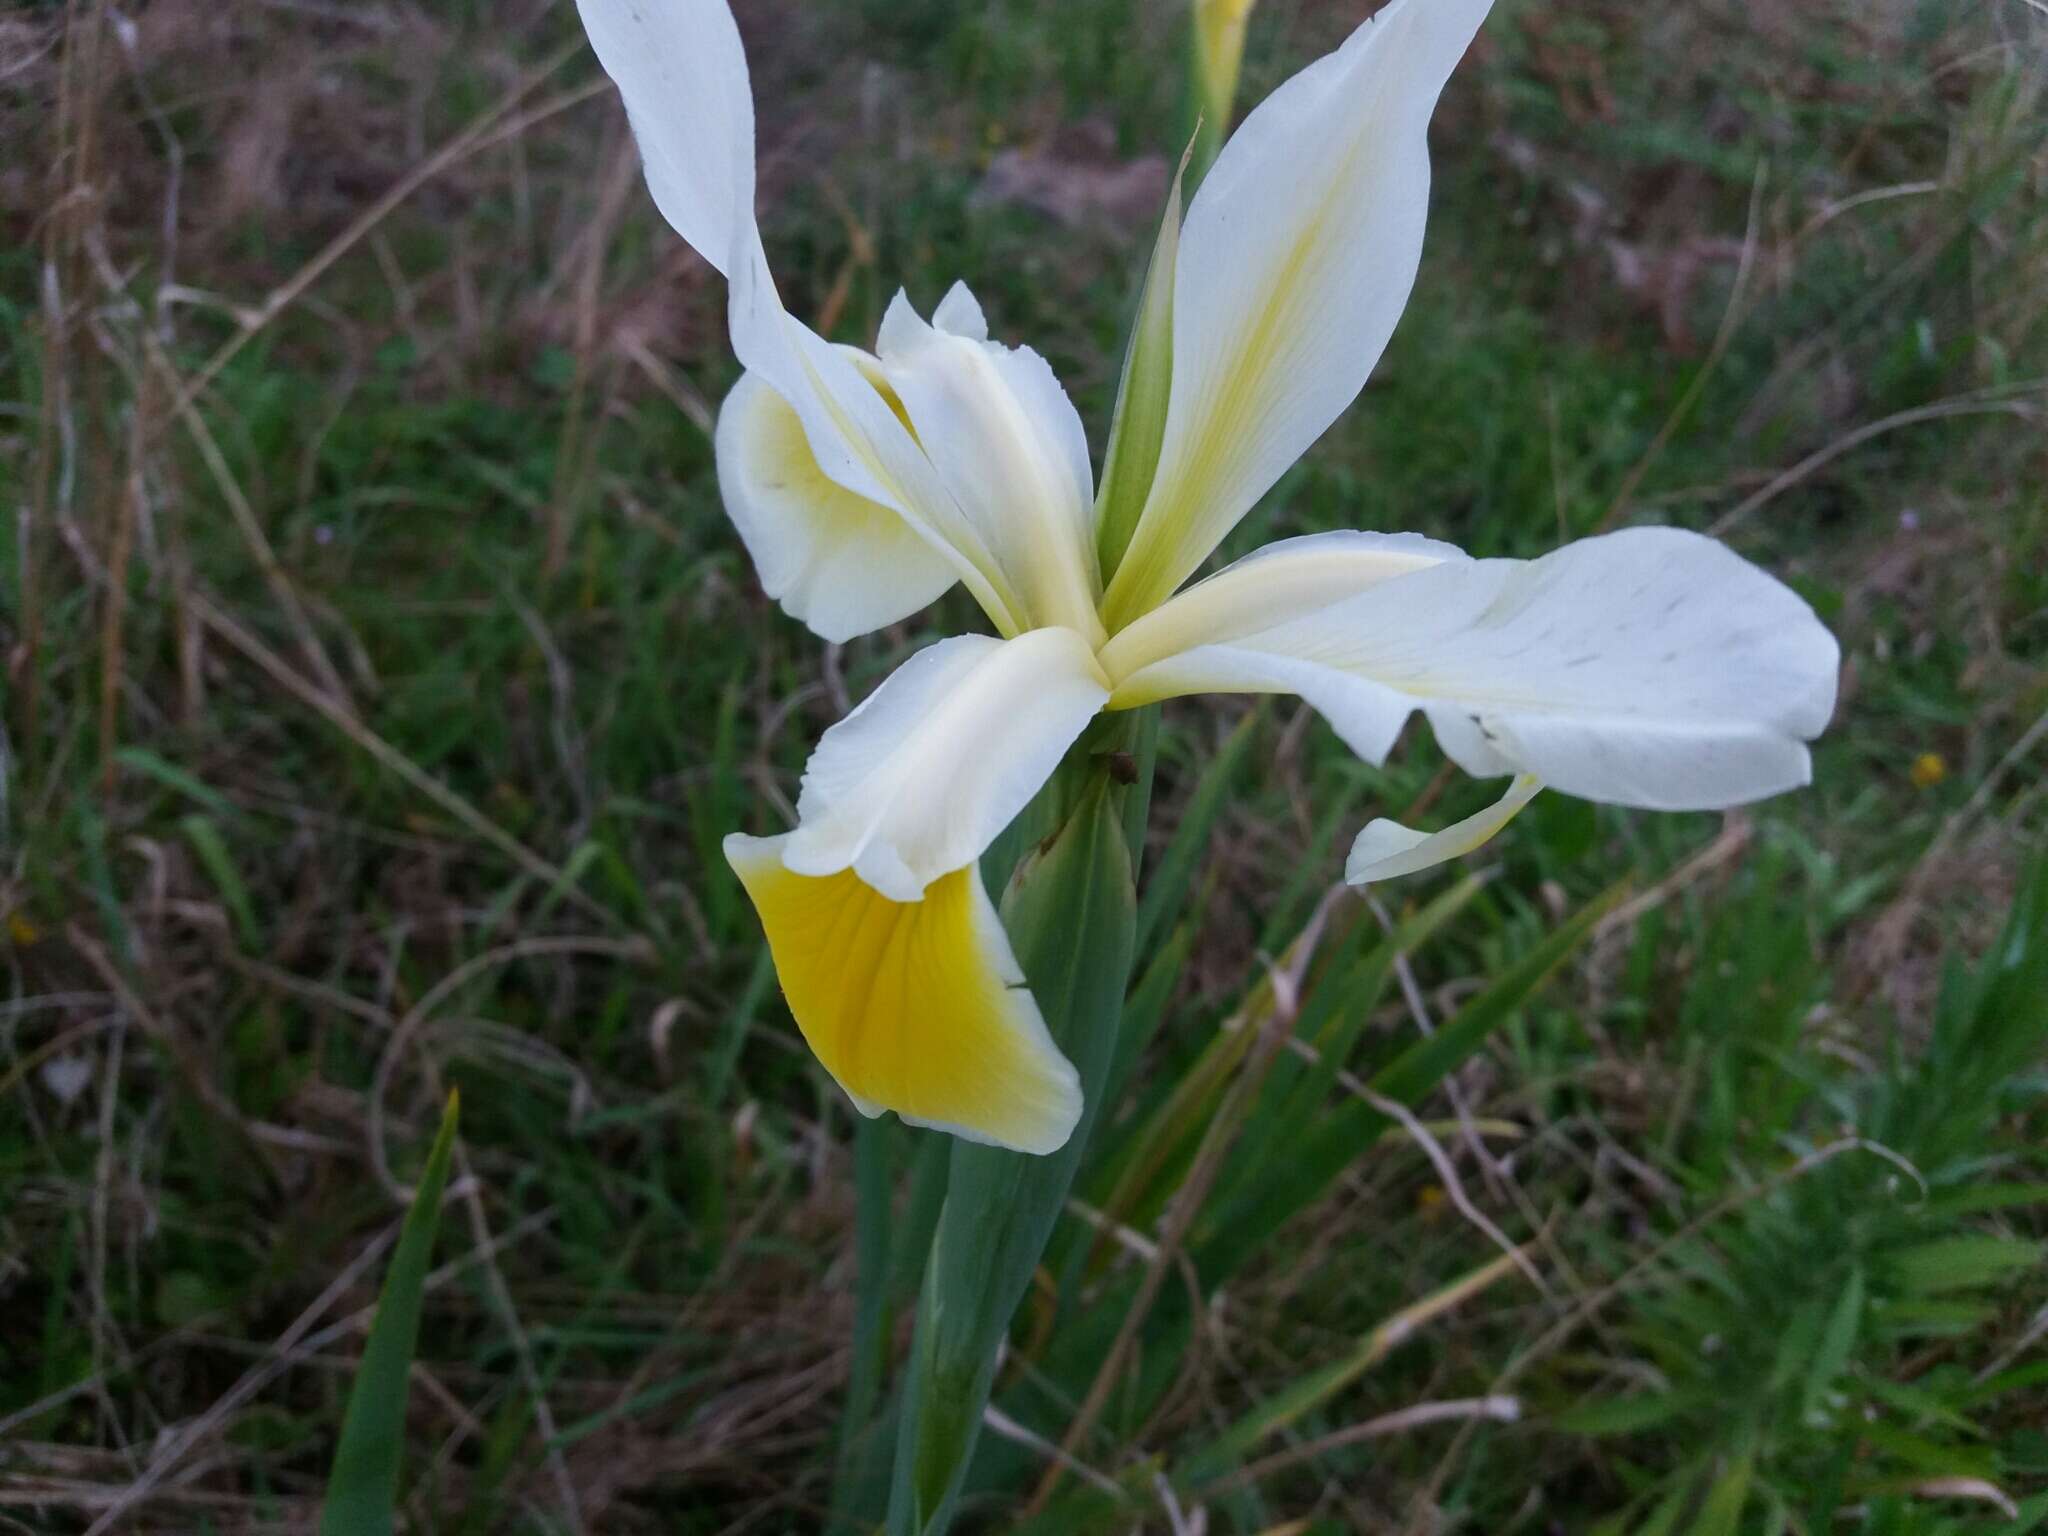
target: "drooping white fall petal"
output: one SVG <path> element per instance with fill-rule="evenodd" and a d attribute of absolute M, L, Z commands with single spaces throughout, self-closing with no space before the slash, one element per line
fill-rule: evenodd
<path fill-rule="evenodd" d="M 821 741 L 805 773 L 795 830 L 775 838 L 728 837 L 724 850 L 758 910 L 790 1011 L 818 1057 L 864 1113 L 892 1109 L 908 1120 L 1021 1151 L 1046 1153 L 1065 1143 L 1081 1113 L 1079 1078 L 1051 1038 L 979 874 L 979 856 L 1032 797 L 1108 696 L 1090 644 L 1072 631 L 1047 627 L 1007 641 L 974 635 L 941 641 L 912 657 Z"/>
<path fill-rule="evenodd" d="M 1420 261 L 1429 185 L 1426 127 L 1440 92 L 1490 8 L 1492 0 L 1393 0 L 1337 49 L 1288 80 L 1250 113 L 1227 143 L 1191 205 L 1179 244 L 1173 315 L 1172 385 L 1158 469 L 1135 536 L 1106 593 L 1103 618 L 1113 633 L 1162 601 L 1194 571 L 1249 508 L 1358 395 L 1405 306 Z"/>
<path fill-rule="evenodd" d="M 1211 641 L 1183 617 L 1217 605 L 1200 583 L 1145 622 L 1192 646 L 1152 661 L 1133 646 L 1128 665 L 1115 642 L 1103 652 L 1117 708 L 1191 691 L 1299 692 L 1335 721 L 1354 748 L 1377 762 L 1410 712 L 1423 710 L 1448 756 L 1474 775 L 1526 772 L 1565 792 L 1606 803 L 1660 810 L 1715 809 L 1759 799 L 1809 782 L 1807 742 L 1820 733 L 1832 712 L 1840 657 L 1836 642 L 1796 593 L 1714 540 L 1672 528 L 1640 528 L 1580 541 L 1535 561 L 1450 559 L 1305 608 L 1299 582 L 1275 579 L 1262 624 L 1255 611 L 1263 561 L 1256 556 L 1211 579 L 1237 585 L 1230 623 Z"/>
<path fill-rule="evenodd" d="M 865 883 L 897 902 L 915 902 L 932 881 L 974 862 L 1042 786 L 1063 754 L 1107 700 L 1109 690 L 1088 643 L 1071 630 L 1047 627 L 1004 642 L 983 635 L 943 639 L 910 658 L 855 711 L 825 734 L 806 769 L 798 805 L 799 824 L 783 851 L 783 861 L 795 873 L 823 876 L 851 868 Z"/>

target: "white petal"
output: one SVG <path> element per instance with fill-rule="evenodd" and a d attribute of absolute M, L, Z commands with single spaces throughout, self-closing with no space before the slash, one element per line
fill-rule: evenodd
<path fill-rule="evenodd" d="M 1393 579 L 1466 556 L 1454 546 L 1417 535 L 1340 531 L 1279 541 L 1200 582 L 1116 635 L 1101 653 L 1102 666 L 1116 684 L 1116 707 L 1132 707 L 1159 699 L 1197 692 L 1295 693 L 1311 703 L 1355 753 L 1373 763 L 1383 763 L 1415 706 L 1414 700 L 1366 675 L 1322 665 L 1314 655 L 1283 654 L 1255 641 L 1243 647 L 1233 643 L 1300 615 L 1320 611 Z"/>
<path fill-rule="evenodd" d="M 1093 527 L 1093 485 L 1086 438 L 1078 414 L 1043 357 L 1030 349 L 989 342 L 982 313 L 965 286 L 957 283 L 940 310 L 946 326 L 925 323 L 900 291 L 884 317 L 877 344 L 880 360 L 924 451 L 1035 625 L 1063 625 L 1099 639 Z"/>
<path fill-rule="evenodd" d="M 957 581 L 955 566 L 891 508 L 842 488 L 820 470 L 798 416 L 776 392 L 753 374 L 744 374 L 721 408 L 716 431 L 716 460 L 722 498 L 769 596 L 826 640 L 843 641 L 893 623 L 929 605 Z"/>
<path fill-rule="evenodd" d="M 778 393 L 800 419 L 816 467 L 843 490 L 893 511 L 949 563 L 1004 634 L 1029 627 L 997 561 L 903 423 L 851 359 L 785 312 L 769 270 L 754 211 L 754 116 L 746 59 L 726 0 L 578 0 L 595 51 L 620 90 L 643 157 L 651 193 L 666 219 L 729 280 L 728 320 L 735 351 L 746 369 Z"/>
<path fill-rule="evenodd" d="M 1491 0 L 1393 0 L 1339 48 L 1283 84 L 1237 128 L 1193 200 L 1180 240 L 1175 294 L 1171 397 L 1158 471 L 1136 535 L 1110 586 L 1103 611 L 1113 632 L 1157 605 L 1195 570 L 1250 507 L 1357 396 L 1390 337 L 1413 283 L 1421 252 L 1429 184 L 1426 126 L 1441 89 L 1490 8 Z"/>
<path fill-rule="evenodd" d="M 618 85 L 642 156 L 651 195 L 668 223 L 715 268 L 729 273 L 733 251 L 752 225 L 755 181 L 754 119 L 748 68 L 738 31 L 725 0 L 578 0 L 578 10 L 599 62 Z"/>
<path fill-rule="evenodd" d="M 799 417 L 819 468 L 838 486 L 895 511 L 950 563 L 1001 632 L 1012 635 L 1028 627 L 1025 606 L 995 555 L 894 407 L 843 350 L 826 342 L 783 310 L 755 233 L 750 257 L 732 269 L 728 314 L 734 348 L 742 363 L 775 390 Z"/>
<path fill-rule="evenodd" d="M 963 281 L 956 281 L 934 311 L 931 323 L 938 329 L 974 341 L 988 342 L 990 333 L 985 315 L 978 301 Z"/>
<path fill-rule="evenodd" d="M 820 877 L 849 869 L 892 901 L 915 902 L 931 882 L 974 861 L 1033 796 L 1109 695 L 1088 643 L 1072 631 L 1049 627 L 1006 641 L 970 635 L 941 641 L 910 658 L 853 713 L 824 735 L 806 770 L 798 806 L 799 825 L 784 848 L 783 861 L 795 873 Z"/>
<path fill-rule="evenodd" d="M 1614 804 L 1666 810 L 1723 808 L 1808 783 L 1807 741 L 1821 733 L 1832 711 L 1840 655 L 1835 641 L 1797 594 L 1712 539 L 1670 528 L 1641 528 L 1581 541 L 1536 561 L 1446 561 L 1304 611 L 1293 583 L 1277 583 L 1264 628 L 1239 612 L 1237 633 L 1127 673 L 1107 649 L 1116 708 L 1205 687 L 1297 691 L 1327 713 L 1363 755 L 1376 759 L 1410 708 L 1426 711 L 1446 752 L 1473 774 L 1525 771 L 1570 794 Z M 1239 580 L 1255 584 L 1257 563 L 1244 562 Z M 1196 601 L 1199 586 L 1175 603 Z"/>
<path fill-rule="evenodd" d="M 1499 832 L 1542 788 L 1541 779 L 1527 773 L 1516 777 L 1505 794 L 1491 806 L 1438 832 L 1426 834 L 1381 817 L 1362 829 L 1347 859 L 1345 878 L 1349 884 L 1360 885 L 1415 873 L 1475 850 Z"/>

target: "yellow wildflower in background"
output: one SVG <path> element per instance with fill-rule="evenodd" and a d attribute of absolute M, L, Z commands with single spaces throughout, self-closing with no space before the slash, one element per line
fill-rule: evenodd
<path fill-rule="evenodd" d="M 1939 752 L 1927 751 L 1916 757 L 1911 767 L 1909 777 L 1914 787 L 1923 790 L 1934 788 L 1944 782 L 1948 776 L 1948 767 L 1944 758 Z"/>

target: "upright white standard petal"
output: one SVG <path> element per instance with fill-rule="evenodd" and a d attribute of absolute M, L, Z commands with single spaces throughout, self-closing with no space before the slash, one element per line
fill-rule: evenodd
<path fill-rule="evenodd" d="M 914 655 L 846 719 L 826 733 L 807 767 L 798 804 L 799 824 L 781 852 L 786 868 L 801 875 L 824 876 L 850 869 L 866 884 L 895 902 L 915 902 L 933 881 L 973 863 L 1037 791 L 1106 700 L 1109 690 L 1087 641 L 1071 630 L 1048 627 L 1004 642 L 980 635 L 948 638 Z"/>
<path fill-rule="evenodd" d="M 969 521 L 901 418 L 845 350 L 833 346 L 786 313 L 769 270 L 754 210 L 754 113 L 746 59 L 726 0 L 578 0 L 579 11 L 601 62 L 620 88 L 658 208 L 682 236 L 729 279 L 728 320 L 735 352 L 749 372 L 779 395 L 797 416 L 818 470 L 837 487 L 896 514 L 958 574 L 1003 634 L 1016 634 L 1029 627 L 1020 602 L 976 527 Z M 901 593 L 877 592 L 870 607 L 887 608 Z"/>
<path fill-rule="evenodd" d="M 1298 583 L 1275 580 L 1263 625 L 1248 611 L 1261 560 L 1232 567 L 1244 603 L 1220 637 L 1157 660 L 1105 650 L 1115 708 L 1199 690 L 1299 692 L 1327 714 L 1362 755 L 1378 760 L 1411 710 L 1423 709 L 1448 755 L 1475 775 L 1525 772 L 1562 791 L 1602 802 L 1659 810 L 1714 809 L 1756 800 L 1809 782 L 1807 742 L 1820 733 L 1832 712 L 1840 657 L 1836 642 L 1798 595 L 1712 539 L 1669 528 L 1641 528 L 1581 541 L 1535 561 L 1447 560 L 1305 609 Z M 1148 623 L 1192 639 L 1178 612 L 1204 603 L 1206 583 L 1175 599 Z"/>
<path fill-rule="evenodd" d="M 727 274 L 740 237 L 752 226 L 755 182 L 754 118 L 749 73 L 741 40 L 726 0 L 578 0 L 579 14 L 599 62 L 618 87 L 642 155 L 649 191 L 667 222 L 714 267 Z"/>
<path fill-rule="evenodd" d="M 1093 531 L 1093 484 L 1086 435 L 1078 414 L 1044 358 L 1028 347 L 1009 347 L 990 341 L 980 307 L 964 284 L 956 284 L 927 324 L 900 290 L 881 323 L 877 349 L 881 365 L 919 441 L 956 503 L 979 534 L 1033 624 L 1065 626 L 1098 641 L 1101 637 Z"/>
<path fill-rule="evenodd" d="M 775 390 L 752 373 L 744 374 L 721 407 L 716 430 L 716 460 L 722 499 L 768 595 L 823 638 L 839 643 L 901 619 L 929 605 L 959 579 L 954 565 L 893 509 L 837 485 L 819 466 L 798 416 Z"/>
<path fill-rule="evenodd" d="M 1105 595 L 1104 622 L 1115 632 L 1164 600 L 1211 552 L 1248 509 L 1357 396 L 1390 337 L 1412 287 L 1422 246 L 1429 181 L 1426 129 L 1438 96 L 1490 8 L 1492 0 L 1393 0 L 1335 51 L 1287 81 L 1250 114 L 1225 146 L 1191 205 L 1180 240 L 1174 299 L 1171 397 L 1158 469 L 1135 536 Z"/>

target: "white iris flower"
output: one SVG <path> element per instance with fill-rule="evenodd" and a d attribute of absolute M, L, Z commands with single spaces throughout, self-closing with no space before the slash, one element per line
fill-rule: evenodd
<path fill-rule="evenodd" d="M 1598 802 L 1666 811 L 1726 808 L 1808 783 L 1808 749 L 1833 711 L 1839 650 L 1805 601 L 1722 545 L 1690 532 L 1648 526 L 1576 542 L 1535 561 L 1480 559 L 1421 535 L 1337 532 L 1284 540 L 1186 587 L 1233 526 L 1358 395 L 1404 309 L 1422 250 L 1429 177 L 1426 123 L 1492 0 L 1397 0 L 1266 99 L 1230 138 L 1178 227 L 1169 214 L 1140 326 L 1154 329 L 1156 464 L 1127 527 L 1102 528 L 1087 439 L 1074 407 L 1039 353 L 993 341 L 978 302 L 957 284 L 927 322 L 898 294 L 871 353 L 825 341 L 781 306 L 756 225 L 753 106 L 746 60 L 726 0 L 578 0 L 593 46 L 623 94 L 660 212 L 730 282 L 729 331 L 746 373 L 722 407 L 715 446 L 722 497 L 770 595 L 824 638 L 838 642 L 902 619 L 963 582 L 996 632 L 945 639 L 914 656 L 822 740 L 804 775 L 796 829 L 775 838 L 729 837 L 725 852 L 759 910 L 790 1010 L 816 1054 L 858 1107 L 1031 1153 L 1060 1147 L 1082 1108 L 1075 1071 L 1051 1041 L 976 866 L 1097 713 L 1207 691 L 1299 694 L 1368 762 L 1381 763 L 1418 709 L 1450 758 L 1475 776 L 1513 776 L 1494 808 L 1432 834 L 1377 819 L 1358 836 L 1346 873 L 1357 884 L 1420 870 L 1479 846 L 1545 786 Z"/>

